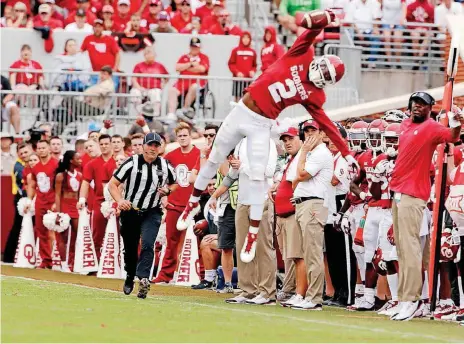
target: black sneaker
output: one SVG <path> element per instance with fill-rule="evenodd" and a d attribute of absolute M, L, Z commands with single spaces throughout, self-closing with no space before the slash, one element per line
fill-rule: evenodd
<path fill-rule="evenodd" d="M 150 290 L 150 281 L 147 279 L 149 278 L 142 278 L 139 283 L 139 288 L 137 296 L 138 298 L 145 299 L 149 290 Z"/>
<path fill-rule="evenodd" d="M 125 295 L 129 295 L 132 293 L 134 286 L 134 278 L 129 276 L 127 276 L 124 283 L 123 290 L 123 291 Z"/>
<path fill-rule="evenodd" d="M 190 286 L 192 287 L 190 288 L 194 290 L 209 289 L 207 290 L 212 289 L 213 285 L 213 282 L 205 281 L 207 280 L 202 280 L 199 284 Z"/>

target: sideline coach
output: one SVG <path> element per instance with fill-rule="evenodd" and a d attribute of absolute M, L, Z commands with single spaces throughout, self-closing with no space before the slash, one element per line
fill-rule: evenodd
<path fill-rule="evenodd" d="M 121 234 L 124 244 L 126 278 L 123 289 L 125 294 L 129 295 L 134 287 L 134 279 L 136 275 L 140 282 L 137 297 L 145 299 L 150 287 L 149 277 L 154 257 L 154 244 L 161 222 L 162 215 L 161 204 L 161 198 L 170 194 L 172 190 L 167 186 L 174 184 L 176 180 L 174 169 L 166 160 L 159 156 L 159 149 L 161 145 L 161 136 L 155 133 L 149 133 L 144 137 L 143 146 L 143 154 L 134 155 L 127 159 L 115 172 L 109 183 L 109 191 L 116 202 L 120 211 Z M 140 257 L 138 257 L 138 246 L 141 236 L 141 246 Z M 118 187 L 124 183 L 124 196 Z"/>
<path fill-rule="evenodd" d="M 399 272 L 398 296 L 400 302 L 399 313 L 393 315 L 390 319 L 400 321 L 409 320 L 413 317 L 418 307 L 423 283 L 428 283 L 422 281 L 422 251 L 420 241 L 420 231 L 424 210 L 431 191 L 430 172 L 430 167 L 435 149 L 441 143 L 452 143 L 458 141 L 461 129 L 461 114 L 448 113 L 450 129 L 430 118 L 432 107 L 435 103 L 432 96 L 424 92 L 415 92 L 410 97 L 408 107 L 412 117 L 401 122 L 398 155 L 389 188 L 394 192 L 393 201 L 393 227 L 398 256 Z"/>

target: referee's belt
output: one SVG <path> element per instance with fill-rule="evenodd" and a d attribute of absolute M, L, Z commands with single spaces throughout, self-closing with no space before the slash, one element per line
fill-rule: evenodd
<path fill-rule="evenodd" d="M 323 200 L 323 198 L 310 196 L 311 197 L 301 197 L 293 198 L 293 203 L 296 204 L 300 204 L 306 201 L 313 200 Z"/>
<path fill-rule="evenodd" d="M 152 210 L 156 209 L 160 210 L 160 208 L 158 207 L 151 208 L 145 209 L 141 209 L 136 207 L 132 207 L 132 209 L 136 211 L 138 213 L 144 213 L 150 210 Z"/>

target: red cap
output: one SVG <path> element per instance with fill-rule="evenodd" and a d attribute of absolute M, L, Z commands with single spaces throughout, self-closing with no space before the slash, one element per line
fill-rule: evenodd
<path fill-rule="evenodd" d="M 312 120 L 310 120 L 306 121 L 303 125 L 303 128 L 310 127 L 312 127 L 318 130 L 320 129 L 320 128 L 317 122 L 316 122 Z"/>
<path fill-rule="evenodd" d="M 283 136 L 286 136 L 295 137 L 299 135 L 299 133 L 298 129 L 294 127 L 290 127 L 288 130 L 280 135 L 280 139 L 282 139 Z"/>
<path fill-rule="evenodd" d="M 224 6 L 223 2 L 218 0 L 214 0 L 213 2 L 213 6 L 219 6 L 224 8 Z"/>
<path fill-rule="evenodd" d="M 104 21 L 103 23 L 103 20 L 97 18 L 97 19 L 94 20 L 93 26 L 98 25 L 96 24 L 103 25 Z"/>
<path fill-rule="evenodd" d="M 103 14 L 104 13 L 106 12 L 110 13 L 114 13 L 114 10 L 112 6 L 110 5 L 104 5 L 102 9 Z"/>

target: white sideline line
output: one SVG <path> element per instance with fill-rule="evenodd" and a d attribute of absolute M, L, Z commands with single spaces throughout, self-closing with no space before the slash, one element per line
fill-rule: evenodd
<path fill-rule="evenodd" d="M 225 307 L 189 301 L 179 301 L 166 297 L 149 295 L 149 297 L 144 301 L 153 300 L 171 302 L 185 305 L 186 304 L 225 311 L 257 315 L 267 317 L 272 317 L 321 325 L 335 326 L 352 330 L 356 330 L 387 334 L 394 334 L 402 337 L 419 338 L 424 338 L 441 342 L 462 343 L 463 339 L 446 338 L 418 333 L 397 331 L 393 331 L 380 328 L 376 328 L 345 324 L 341 322 L 333 322 L 296 317 L 278 314 L 253 311 L 250 310 L 251 306 L 246 309 L 241 309 L 230 307 Z M 84 285 L 62 282 L 43 280 L 17 276 L 0 275 L 1 279 L 17 279 L 38 282 L 43 282 L 60 285 L 66 285 L 80 288 L 120 294 L 121 292 L 110 289 L 92 287 Z M 120 298 L 110 298 L 122 301 L 134 299 L 129 297 L 122 297 Z"/>

